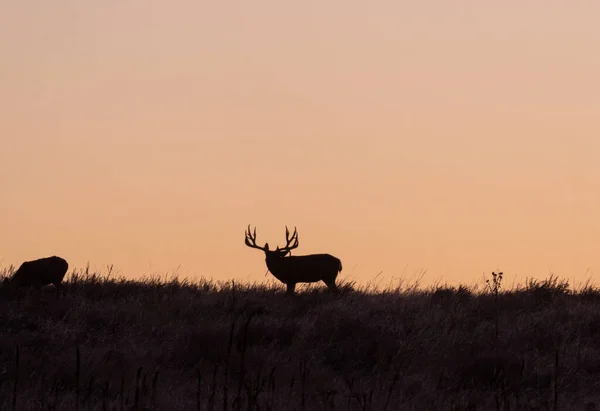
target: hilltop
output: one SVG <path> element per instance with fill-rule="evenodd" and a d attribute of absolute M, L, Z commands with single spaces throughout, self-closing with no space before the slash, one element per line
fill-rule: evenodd
<path fill-rule="evenodd" d="M 591 285 L 573 291 L 566 282 L 553 278 L 506 290 L 496 276 L 480 291 L 462 287 L 438 286 L 427 289 L 404 287 L 374 292 L 343 283 L 340 295 L 331 295 L 323 286 L 309 287 L 292 297 L 284 294 L 285 286 L 200 281 L 146 279 L 133 281 L 82 271 L 72 273 L 67 280 L 67 296 L 56 301 L 52 287 L 46 288 L 38 301 L 31 295 L 0 301 L 0 408 L 26 410 L 62 410 L 66 409 L 99 410 L 224 410 L 253 409 L 290 410 L 531 409 L 594 409 L 600 401 L 598 386 L 600 370 L 600 290 Z"/>

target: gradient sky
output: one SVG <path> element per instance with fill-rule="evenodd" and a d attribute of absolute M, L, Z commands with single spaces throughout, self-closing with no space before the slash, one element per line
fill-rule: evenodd
<path fill-rule="evenodd" d="M 547 278 L 550 273 L 580 281 L 600 275 L 600 4 L 597 0 L 417 1 L 251 1 L 65 0 L 1 1 L 0 7 L 0 266 L 55 254 L 63 256 L 75 267 L 113 265 L 126 277 L 159 273 L 266 281 L 264 255 L 243 245 L 243 232 L 248 223 L 258 226 L 258 242 L 284 243 L 284 225 L 299 227 L 301 253 L 330 252 L 344 261 L 341 277 L 363 283 L 374 280 L 414 279 L 424 272 L 423 282 L 474 283 L 493 270 L 502 270 L 511 281 L 523 282 L 526 277 Z"/>

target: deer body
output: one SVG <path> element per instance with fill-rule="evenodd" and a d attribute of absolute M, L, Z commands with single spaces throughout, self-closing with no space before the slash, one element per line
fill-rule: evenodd
<path fill-rule="evenodd" d="M 60 292 L 63 288 L 62 281 L 68 269 L 68 264 L 66 260 L 57 256 L 52 256 L 22 263 L 22 264 L 12 276 L 10 279 L 5 278 L 3 284 L 3 289 L 9 289 L 13 291 L 23 287 L 32 287 L 39 289 L 43 286 L 53 284 L 57 290 L 57 299 Z"/>
<path fill-rule="evenodd" d="M 282 248 L 277 247 L 276 249 L 271 251 L 267 242 L 264 247 L 256 246 L 256 229 L 252 235 L 249 227 L 246 236 L 246 245 L 252 248 L 256 248 L 264 251 L 266 256 L 266 266 L 276 279 L 287 285 L 287 292 L 293 295 L 296 283 L 311 283 L 323 281 L 331 291 L 335 292 L 339 291 L 335 283 L 338 273 L 342 271 L 342 265 L 341 260 L 329 254 L 316 254 L 297 256 L 287 256 L 290 251 L 298 246 L 298 237 L 296 229 L 290 239 L 289 235 L 289 231 L 286 226 L 286 237 L 287 245 Z"/>

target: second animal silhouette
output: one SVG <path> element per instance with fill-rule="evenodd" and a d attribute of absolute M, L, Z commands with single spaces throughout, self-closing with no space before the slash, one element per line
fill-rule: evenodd
<path fill-rule="evenodd" d="M 262 248 L 256 244 L 256 227 L 252 232 L 249 225 L 245 235 L 245 244 L 249 247 L 259 249 L 265 252 L 266 258 L 266 264 L 269 270 L 278 280 L 287 285 L 287 294 L 294 294 L 295 287 L 297 283 L 310 283 L 323 281 L 332 292 L 338 292 L 339 290 L 335 283 L 338 273 L 342 271 L 342 265 L 341 260 L 329 254 L 314 254 L 298 256 L 287 256 L 291 250 L 298 247 L 298 234 L 295 227 L 294 232 L 290 238 L 289 231 L 286 225 L 286 246 L 281 248 L 278 247 L 274 250 L 270 250 L 267 242 Z"/>
<path fill-rule="evenodd" d="M 36 260 L 23 262 L 11 278 L 4 278 L 1 289 L 3 291 L 18 292 L 19 288 L 28 288 L 32 287 L 39 291 L 44 285 L 54 284 L 56 291 L 56 298 L 60 298 L 60 292 L 65 293 L 64 287 L 62 282 L 69 266 L 66 260 L 57 256 L 42 258 Z"/>

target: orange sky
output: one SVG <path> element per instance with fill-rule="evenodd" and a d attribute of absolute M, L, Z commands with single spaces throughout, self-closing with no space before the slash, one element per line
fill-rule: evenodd
<path fill-rule="evenodd" d="M 258 242 L 283 243 L 285 224 L 299 227 L 300 246 L 295 255 L 328 251 L 343 260 L 342 278 L 366 283 L 383 270 L 378 282 L 403 277 L 410 281 L 426 270 L 423 282 L 441 281 L 472 283 L 498 268 L 519 283 L 527 277 L 545 278 L 551 273 L 579 281 L 600 275 L 600 24 L 600 2 L 547 0 L 494 2 L 427 0 L 418 2 L 329 0 L 232 2 L 133 0 L 83 2 L 74 0 L 31 0 L 0 3 L 0 265 L 8 265 L 56 253 L 68 259 L 73 267 L 114 265 L 126 276 L 156 273 L 265 281 L 264 255 L 243 245 L 243 232 L 248 223 L 258 226 Z"/>

